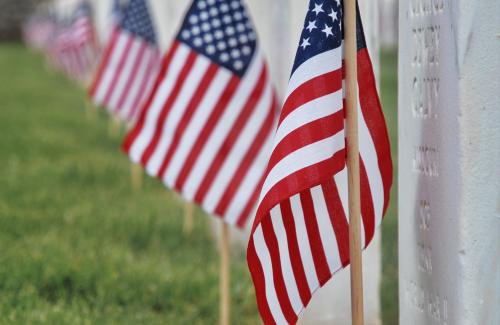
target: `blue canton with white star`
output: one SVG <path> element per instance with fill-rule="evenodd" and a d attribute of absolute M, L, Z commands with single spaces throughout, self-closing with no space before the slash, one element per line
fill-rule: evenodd
<path fill-rule="evenodd" d="M 134 35 L 139 37 L 152 44 L 156 44 L 156 37 L 154 29 L 148 9 L 147 5 L 146 0 L 130 0 L 123 13 L 122 20 L 120 24 L 121 28 L 126 31 Z"/>
<path fill-rule="evenodd" d="M 342 15 L 342 4 L 341 0 L 311 0 L 306 17 L 297 52 L 294 65 L 292 70 L 292 74 L 299 66 L 309 59 L 317 55 L 327 51 L 332 50 L 341 46 L 343 36 Z"/>
<path fill-rule="evenodd" d="M 180 30 L 177 36 L 178 41 L 182 42 L 197 52 L 205 56 L 218 65 L 228 69 L 238 76 L 242 77 L 248 68 L 256 49 L 256 34 L 252 23 L 245 7 L 241 0 L 194 0 L 187 14 Z"/>

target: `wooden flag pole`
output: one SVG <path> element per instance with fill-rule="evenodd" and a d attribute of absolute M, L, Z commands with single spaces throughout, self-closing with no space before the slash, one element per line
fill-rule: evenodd
<path fill-rule="evenodd" d="M 109 136 L 113 138 L 117 138 L 119 136 L 120 132 L 121 125 L 120 120 L 116 117 L 112 116 L 109 120 L 108 130 Z"/>
<path fill-rule="evenodd" d="M 186 235 L 190 235 L 192 233 L 194 226 L 194 207 L 193 203 L 189 202 L 186 202 L 184 208 L 185 212 L 184 219 L 184 223 L 183 230 Z"/>
<path fill-rule="evenodd" d="M 131 162 L 131 179 L 132 187 L 135 192 L 139 191 L 142 187 L 143 176 L 141 166 L 138 164 Z"/>
<path fill-rule="evenodd" d="M 95 119 L 96 115 L 96 109 L 92 103 L 90 99 L 87 98 L 85 101 L 85 109 L 87 118 L 89 121 L 93 121 Z"/>
<path fill-rule="evenodd" d="M 220 325 L 230 325 L 230 254 L 229 231 L 229 226 L 224 222 L 222 222 L 221 230 L 220 247 L 220 315 Z"/>
<path fill-rule="evenodd" d="M 363 297 L 362 257 L 361 253 L 360 226 L 361 219 L 360 187 L 359 150 L 358 127 L 357 90 L 357 55 L 356 0 L 344 0 L 344 7 L 345 49 L 346 83 L 347 127 L 347 148 L 349 212 L 349 228 L 351 291 L 351 301 L 352 325 L 364 325 Z"/>

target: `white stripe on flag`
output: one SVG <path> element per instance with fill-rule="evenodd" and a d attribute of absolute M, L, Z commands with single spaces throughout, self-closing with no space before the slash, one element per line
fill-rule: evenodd
<path fill-rule="evenodd" d="M 309 123 L 319 119 L 333 114 L 341 110 L 343 106 L 342 101 L 342 91 L 337 91 L 337 92 L 321 97 L 306 103 L 289 114 L 281 123 L 276 133 L 274 142 L 276 147 L 286 136 L 295 130 Z"/>
<path fill-rule="evenodd" d="M 234 224 L 238 222 L 237 218 L 241 215 L 246 204 L 257 189 L 257 187 L 266 170 L 261 166 L 265 166 L 269 159 L 271 152 L 272 146 L 273 130 L 267 136 L 265 142 L 265 147 L 260 150 L 258 155 L 254 161 L 248 172 L 237 191 L 226 212 L 225 221 L 230 224 Z"/>
<path fill-rule="evenodd" d="M 288 324 L 286 320 L 281 309 L 275 289 L 271 259 L 267 246 L 265 242 L 261 226 L 259 225 L 256 229 L 253 236 L 255 250 L 258 258 L 261 264 L 263 270 L 263 274 L 265 282 L 265 290 L 267 303 L 269 307 L 271 313 L 276 323 L 280 325 Z"/>
<path fill-rule="evenodd" d="M 384 203 L 384 190 L 382 178 L 378 162 L 378 158 L 375 146 L 362 112 L 360 108 L 359 97 L 358 99 L 358 117 L 359 139 L 359 148 L 361 157 L 365 167 L 372 196 L 372 200 L 374 207 L 375 220 L 374 224 L 376 228 L 382 222 Z"/>
<path fill-rule="evenodd" d="M 158 144 L 146 167 L 149 174 L 155 176 L 157 175 L 173 139 L 175 133 L 189 103 L 194 97 L 196 90 L 207 70 L 211 62 L 204 56 L 198 55 L 175 101 L 169 113 L 166 117 L 164 125 L 160 126 L 163 130 L 162 135 Z"/>
<path fill-rule="evenodd" d="M 119 33 L 112 50 L 112 53 L 110 57 L 109 62 L 104 70 L 104 74 L 100 81 L 95 95 L 95 99 L 97 103 L 101 105 L 105 105 L 104 101 L 106 96 L 106 95 L 112 86 L 112 81 L 116 72 L 116 70 L 123 52 L 124 52 L 126 45 L 128 41 L 128 36 L 124 33 Z"/>
<path fill-rule="evenodd" d="M 215 76 L 202 100 L 199 105 L 187 127 L 165 176 L 165 180 L 170 187 L 173 187 L 182 168 L 186 164 L 186 160 L 199 136 L 208 119 L 216 105 L 219 98 L 227 86 L 232 75 L 225 69 L 218 69 Z"/>
<path fill-rule="evenodd" d="M 317 275 L 313 258 L 308 234 L 301 202 L 300 197 L 300 193 L 291 197 L 290 200 L 291 208 L 296 229 L 296 236 L 299 248 L 300 255 L 306 278 L 310 292 L 314 292 L 319 286 L 318 276 Z"/>
<path fill-rule="evenodd" d="M 166 76 L 162 81 L 156 92 L 150 107 L 145 109 L 149 109 L 142 130 L 134 142 L 130 149 L 130 156 L 133 161 L 137 163 L 140 162 L 143 153 L 152 139 L 154 133 L 156 122 L 166 100 L 172 89 L 177 81 L 177 78 L 189 54 L 189 48 L 183 45 L 179 45 L 174 55 Z"/>
<path fill-rule="evenodd" d="M 335 233 L 330 219 L 330 215 L 326 205 L 324 194 L 321 186 L 318 186 L 311 188 L 311 192 L 315 213 L 317 219 L 321 242 L 322 242 L 323 248 L 331 274 L 332 274 L 342 267 L 342 265 L 340 257 Z"/>
<path fill-rule="evenodd" d="M 264 92 L 249 118 L 245 123 L 244 127 L 238 138 L 232 147 L 230 152 L 226 158 L 218 174 L 214 180 L 204 200 L 203 205 L 209 211 L 214 211 L 221 198 L 237 171 L 247 151 L 252 145 L 255 140 L 256 136 L 265 120 L 272 105 L 273 96 L 272 92 L 272 88 L 268 82 L 265 86 Z"/>
<path fill-rule="evenodd" d="M 341 150 L 345 147 L 345 143 L 344 132 L 341 131 L 332 136 L 303 147 L 289 154 L 276 164 L 269 172 L 265 182 L 264 183 L 259 202 L 261 202 L 265 195 L 280 181 L 286 178 L 292 174 L 304 168 L 317 164 L 330 158 L 337 152 Z"/>
<path fill-rule="evenodd" d="M 121 116 L 123 119 L 127 119 L 128 116 L 133 109 L 132 105 L 136 102 L 137 96 L 143 96 L 139 92 L 144 81 L 144 77 L 147 72 L 147 67 L 152 59 L 153 59 L 154 51 L 152 48 L 147 47 L 139 61 L 139 66 L 137 70 L 137 75 L 134 76 L 134 79 L 123 105 Z"/>
<path fill-rule="evenodd" d="M 306 82 L 314 78 L 332 71 L 336 71 L 342 67 L 342 59 L 341 59 L 343 50 L 341 45 L 341 47 L 333 49 L 317 55 L 309 59 L 306 64 L 300 65 L 294 72 L 289 81 L 285 98 L 287 98 L 293 91 Z"/>
<path fill-rule="evenodd" d="M 136 60 L 136 58 L 142 45 L 140 41 L 136 38 L 129 38 L 132 43 L 128 52 L 122 54 L 125 56 L 123 67 L 121 71 L 117 71 L 119 77 L 114 88 L 108 105 L 112 111 L 117 111 L 119 102 L 120 99 L 126 90 L 125 88 L 129 79 L 133 78 L 132 74 Z"/>
<path fill-rule="evenodd" d="M 280 259 L 281 269 L 287 293 L 289 297 L 293 309 L 296 314 L 299 314 L 304 307 L 301 300 L 298 289 L 296 280 L 294 275 L 288 248 L 288 241 L 286 231 L 283 222 L 280 206 L 278 205 L 272 209 L 270 213 L 274 232 L 277 238 Z"/>
<path fill-rule="evenodd" d="M 241 111 L 251 92 L 257 83 L 261 72 L 264 66 L 261 57 L 256 59 L 254 54 L 254 58 L 249 68 L 244 79 L 242 79 L 237 89 L 230 102 L 225 109 L 221 117 L 197 159 L 189 176 L 186 181 L 183 193 L 189 201 L 193 199 L 215 156 Z"/>

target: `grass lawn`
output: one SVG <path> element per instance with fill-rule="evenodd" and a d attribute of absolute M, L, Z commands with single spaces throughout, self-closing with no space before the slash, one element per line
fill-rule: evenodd
<path fill-rule="evenodd" d="M 394 178 L 391 196 L 391 203 L 382 226 L 382 272 L 381 295 L 382 317 L 384 325 L 399 325 L 398 279 L 398 213 L 397 209 L 398 205 L 397 188 L 398 181 L 397 177 L 398 163 L 397 120 L 397 55 L 396 51 L 391 51 L 382 53 L 381 60 L 381 99 L 383 103 L 384 111 L 391 141 L 392 152 L 394 168 Z"/>
<path fill-rule="evenodd" d="M 200 210 L 196 210 L 196 226 L 191 237 L 182 235 L 182 204 L 153 179 L 146 178 L 142 190 L 135 194 L 130 187 L 130 165 L 127 158 L 119 151 L 120 137 L 112 138 L 108 135 L 108 117 L 102 112 L 91 118 L 85 117 L 84 92 L 60 75 L 46 72 L 41 57 L 29 53 L 21 45 L 0 45 L 0 248 L 0 323 L 33 324 L 216 324 L 218 320 L 218 254 L 208 231 L 207 220 Z M 396 200 L 394 200 L 383 230 L 384 257 L 382 292 L 384 324 L 397 324 L 397 293 Z M 256 310 L 253 288 L 243 254 L 233 253 L 232 268 L 232 320 L 234 324 L 258 324 L 260 319 Z M 385 55 L 384 88 L 395 86 L 395 57 Z M 390 126 L 396 125 L 394 88 L 383 92 Z M 391 134 L 395 140 L 395 127 Z"/>

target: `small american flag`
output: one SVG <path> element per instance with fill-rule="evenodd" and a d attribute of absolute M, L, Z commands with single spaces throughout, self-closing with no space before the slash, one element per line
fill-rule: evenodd
<path fill-rule="evenodd" d="M 46 51 L 50 43 L 56 28 L 56 24 L 54 18 L 49 13 L 43 12 L 39 12 L 30 17 L 23 25 L 23 39 L 26 45 L 35 50 L 42 51 Z"/>
<path fill-rule="evenodd" d="M 55 40 L 55 60 L 70 77 L 79 80 L 85 80 L 92 71 L 97 55 L 98 51 L 96 39 L 96 34 L 94 29 L 92 11 L 90 4 L 83 0 L 78 6 L 70 20 L 61 24 Z"/>
<path fill-rule="evenodd" d="M 108 110 L 129 123 L 135 121 L 142 104 L 152 87 L 160 66 L 160 52 L 158 48 L 156 36 L 146 0 L 131 0 L 123 10 L 120 19 L 117 23 L 108 43 L 93 83 L 90 89 L 90 96 L 96 104 L 106 107 Z"/>
<path fill-rule="evenodd" d="M 326 283 L 334 273 L 349 265 L 348 196 L 346 157 L 343 64 L 343 47 L 342 4 L 340 0 L 311 0 L 282 110 L 274 140 L 274 145 L 259 201 L 258 209 L 247 252 L 248 265 L 254 282 L 260 312 L 265 324 L 294 324 L 311 299 L 312 294 Z M 359 14 L 357 35 L 358 51 L 359 124 L 362 226 L 362 244 L 365 248 L 373 238 L 375 227 L 381 223 L 389 201 L 389 193 L 392 182 L 392 165 L 389 142 L 385 123 L 377 93 L 370 59 L 367 51 Z"/>
<path fill-rule="evenodd" d="M 168 186 L 178 191 L 188 200 L 200 204 L 208 213 L 219 216 L 228 224 L 244 226 L 255 207 L 272 143 L 272 133 L 277 107 L 275 92 L 270 79 L 267 66 L 258 46 L 253 25 L 241 0 L 194 0 L 177 36 L 164 60 L 161 73 L 135 127 L 128 135 L 124 143 L 124 149 L 133 161 L 143 164 L 149 174 L 159 178 Z"/>

